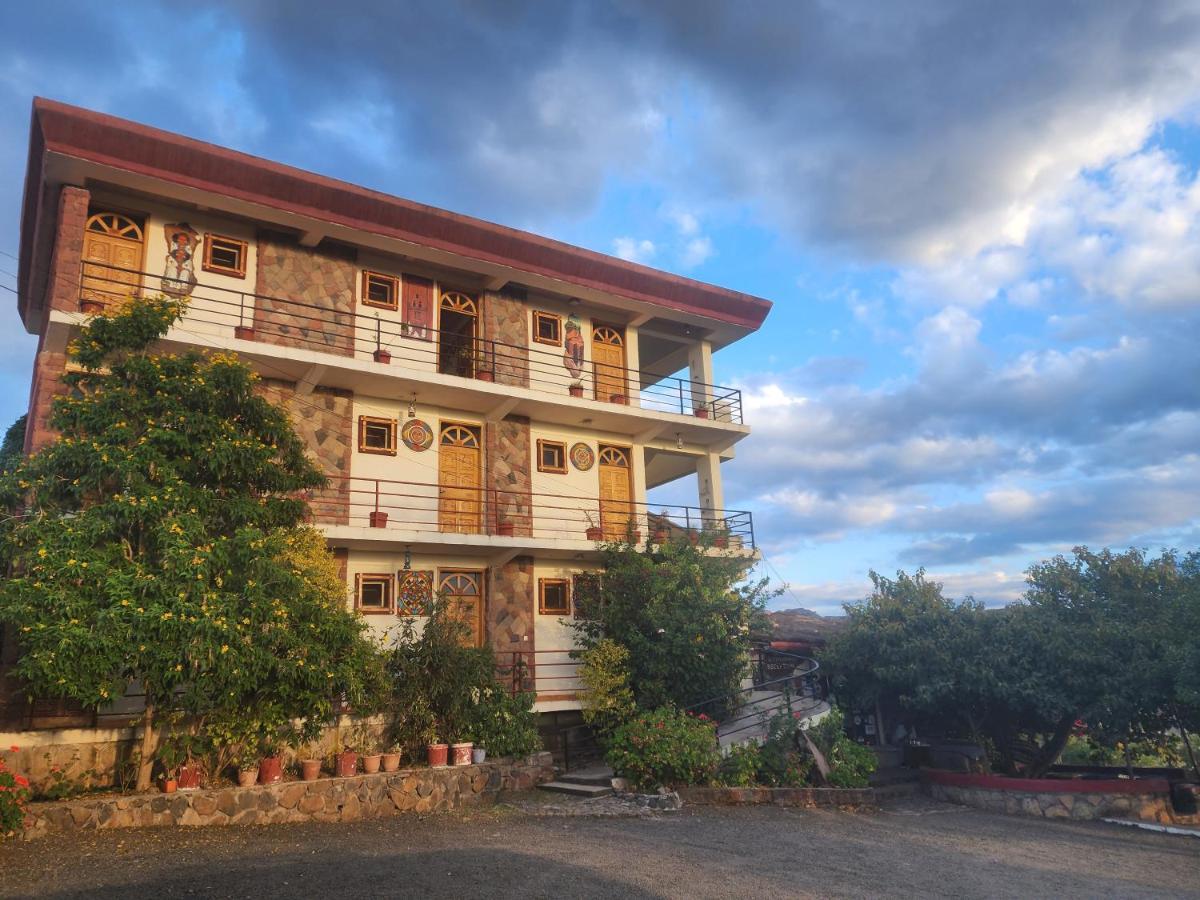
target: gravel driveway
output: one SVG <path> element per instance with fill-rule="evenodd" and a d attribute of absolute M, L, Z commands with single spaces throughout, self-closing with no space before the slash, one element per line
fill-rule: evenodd
<path fill-rule="evenodd" d="M 937 897 L 1127 897 L 1200 896 L 1200 840 L 1143 832 L 1095 823 L 1065 823 L 1002 816 L 923 800 L 910 800 L 874 813 L 758 808 L 686 808 L 680 812 L 625 818 L 541 814 L 526 801 L 523 808 L 501 807 L 464 816 L 407 817 L 352 824 L 196 829 L 121 830 L 0 845 L 0 897 L 297 897 L 316 898 L 427 895 L 459 898 L 776 897 L 910 896 Z"/>

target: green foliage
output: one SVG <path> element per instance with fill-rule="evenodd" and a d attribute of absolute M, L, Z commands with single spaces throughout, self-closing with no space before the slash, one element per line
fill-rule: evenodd
<path fill-rule="evenodd" d="M 733 557 L 706 555 L 701 548 L 679 540 L 655 550 L 648 545 L 641 549 L 626 543 L 610 543 L 603 548 L 604 573 L 592 595 L 579 598 L 580 614 L 571 622 L 580 644 L 587 652 L 608 638 L 628 650 L 629 681 L 638 709 L 648 709 L 670 704 L 682 708 L 735 692 L 747 668 L 752 632 L 760 629 L 769 592 L 765 581 L 745 582 L 745 561 Z"/>
<path fill-rule="evenodd" d="M 431 604 L 428 617 L 420 628 L 414 619 L 405 619 L 395 633 L 395 644 L 387 654 L 386 667 L 391 691 L 384 705 L 388 721 L 387 738 L 418 758 L 425 744 L 437 739 L 453 742 L 467 739 L 473 721 L 475 698 L 495 684 L 495 660 L 492 648 L 467 646 L 469 629 L 446 600 L 437 597 Z"/>
<path fill-rule="evenodd" d="M 611 639 L 603 638 L 579 654 L 578 676 L 583 687 L 582 714 L 584 720 L 602 741 L 636 713 L 633 691 L 630 686 L 629 651 L 622 645 Z"/>
<path fill-rule="evenodd" d="M 1076 548 L 1072 558 L 1059 557 L 1029 567 L 1027 592 L 1022 602 L 1001 610 L 987 611 L 969 599 L 959 604 L 942 598 L 940 585 L 900 573 L 895 582 L 872 573 L 876 591 L 864 603 L 847 606 L 849 627 L 832 641 L 821 659 L 841 695 L 868 709 L 878 702 L 887 715 L 909 719 L 921 732 L 968 737 L 994 749 L 993 764 L 1004 771 L 1039 776 L 1057 759 L 1078 719 L 1086 721 L 1094 738 L 1105 746 L 1171 730 L 1200 728 L 1200 680 L 1200 562 L 1194 554 L 1180 562 L 1171 552 L 1152 559 L 1140 551 L 1117 553 Z"/>
<path fill-rule="evenodd" d="M 244 716 L 249 709 L 270 727 L 301 717 L 313 733 L 332 713 L 332 698 L 343 694 L 355 708 L 369 709 L 383 676 L 361 619 L 345 609 L 344 588 L 327 577 L 335 565 L 318 534 L 299 527 L 307 511 L 301 492 L 325 484 L 284 412 L 256 394 L 256 376 L 232 355 L 192 353 L 158 355 L 147 351 L 183 310 L 179 303 L 161 298 L 132 298 L 117 312 L 91 320 L 68 350 L 80 369 L 63 377 L 71 392 L 55 401 L 50 422 L 62 437 L 0 476 L 0 507 L 26 506 L 28 515 L 0 522 L 0 560 L 14 575 L 0 584 L 0 620 L 18 629 L 23 651 L 16 669 L 38 695 L 69 697 L 90 706 L 101 706 L 120 696 L 131 681 L 140 681 L 149 701 L 143 746 L 154 754 L 153 717 L 164 708 L 211 719 Z M 144 759 L 139 785 L 148 783 L 150 759 Z"/>
<path fill-rule="evenodd" d="M 27 415 L 23 414 L 7 429 L 0 445 L 0 472 L 6 472 L 13 468 L 22 458 L 27 425 Z"/>
<path fill-rule="evenodd" d="M 542 741 L 537 726 L 537 714 L 532 710 L 536 695 L 531 692 L 513 694 L 493 680 L 490 684 L 479 689 L 474 697 L 467 734 L 477 747 L 482 747 L 495 757 L 524 757 L 542 748 Z"/>
<path fill-rule="evenodd" d="M 617 774 L 630 780 L 634 787 L 644 790 L 660 787 L 675 787 L 708 783 L 716 773 L 720 759 L 714 723 L 706 718 L 694 717 L 669 707 L 641 713 L 613 733 L 606 755 L 607 760 Z"/>
<path fill-rule="evenodd" d="M 780 787 L 798 787 L 806 784 L 812 760 L 799 752 L 797 738 L 801 724 L 786 708 L 772 716 L 767 725 L 767 735 L 760 748 L 757 783 L 765 786 Z"/>
<path fill-rule="evenodd" d="M 25 776 L 12 772 L 7 766 L 4 760 L 0 757 L 0 839 L 20 832 L 24 829 L 25 815 L 30 795 L 29 781 Z M 18 747 L 11 747 L 13 752 L 17 752 Z"/>
<path fill-rule="evenodd" d="M 714 780 L 716 784 L 729 787 L 752 787 L 759 784 L 759 771 L 761 764 L 761 755 L 759 746 L 753 742 L 732 746 L 720 762 Z"/>
<path fill-rule="evenodd" d="M 837 788 L 866 788 L 869 783 L 869 776 L 877 769 L 877 759 L 873 751 L 843 735 L 836 740 L 826 758 L 830 766 L 830 784 Z"/>

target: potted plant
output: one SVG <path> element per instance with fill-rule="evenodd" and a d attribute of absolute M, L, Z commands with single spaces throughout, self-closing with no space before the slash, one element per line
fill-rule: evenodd
<path fill-rule="evenodd" d="M 260 757 L 256 748 L 252 745 L 246 745 L 240 750 L 236 762 L 238 787 L 249 787 L 254 785 L 259 778 L 259 763 Z"/>
<path fill-rule="evenodd" d="M 660 545 L 666 543 L 669 538 L 669 531 L 664 527 L 656 526 L 652 532 L 651 541 L 653 544 Z"/>
<path fill-rule="evenodd" d="M 353 741 L 344 745 L 339 741 L 335 746 L 334 757 L 334 769 L 337 777 L 354 777 L 357 773 L 358 755 L 351 745 Z"/>
<path fill-rule="evenodd" d="M 588 540 L 597 541 L 603 540 L 604 536 L 603 530 L 597 522 L 595 517 L 590 510 L 585 510 L 584 515 L 588 524 L 586 531 L 586 536 Z"/>
<path fill-rule="evenodd" d="M 235 338 L 243 340 L 255 340 L 255 329 L 251 326 L 237 325 L 234 330 L 235 332 Z"/>
<path fill-rule="evenodd" d="M 375 743 L 372 739 L 364 737 L 359 743 L 362 753 L 362 766 L 364 774 L 378 774 L 381 764 L 381 753 L 376 751 Z"/>
<path fill-rule="evenodd" d="M 471 764 L 472 756 L 473 742 L 470 741 L 451 743 L 449 750 L 451 754 L 451 764 L 455 766 L 462 766 Z"/>
<path fill-rule="evenodd" d="M 627 405 L 628 399 L 624 393 L 619 392 L 610 394 L 609 399 L 611 403 Z"/>
<path fill-rule="evenodd" d="M 300 767 L 302 780 L 307 781 L 315 781 L 320 777 L 321 767 L 321 759 L 312 746 L 309 745 L 304 748 L 303 756 L 300 762 Z"/>
<path fill-rule="evenodd" d="M 401 755 L 401 751 L 399 745 L 391 743 L 383 753 L 381 760 L 382 768 L 385 773 L 391 773 L 398 771 Z"/>
<path fill-rule="evenodd" d="M 179 766 L 177 780 L 179 790 L 195 790 L 201 787 L 204 774 L 204 766 L 202 759 L 206 749 L 205 741 L 197 735 L 183 734 L 178 737 L 177 743 L 182 761 Z"/>
<path fill-rule="evenodd" d="M 502 520 L 497 522 L 497 536 L 513 536 L 515 527 L 513 521 Z"/>
<path fill-rule="evenodd" d="M 98 299 L 93 297 L 82 297 L 79 303 L 80 311 L 86 314 L 98 314 L 104 312 L 104 303 Z"/>
<path fill-rule="evenodd" d="M 262 756 L 259 761 L 258 772 L 258 779 L 260 784 L 273 784 L 282 781 L 282 761 L 279 744 L 272 739 L 263 744 Z"/>
<path fill-rule="evenodd" d="M 377 348 L 373 353 L 373 358 L 376 363 L 387 364 L 391 362 L 391 352 L 382 348 Z"/>
<path fill-rule="evenodd" d="M 710 416 L 710 410 L 708 404 L 704 404 L 699 406 L 694 407 L 694 414 L 696 418 L 708 419 Z"/>
<path fill-rule="evenodd" d="M 486 759 L 487 751 L 484 747 L 473 747 L 471 752 L 473 764 L 478 765 L 484 763 Z"/>
<path fill-rule="evenodd" d="M 581 381 L 574 381 L 569 384 L 568 388 L 570 396 L 579 398 L 583 398 L 583 385 Z"/>
<path fill-rule="evenodd" d="M 387 511 L 373 510 L 369 512 L 369 526 L 373 528 L 383 528 L 387 526 L 388 519 L 388 515 Z"/>
<path fill-rule="evenodd" d="M 431 767 L 443 767 L 447 765 L 449 745 L 435 737 L 430 738 L 427 744 L 427 753 L 428 765 Z"/>

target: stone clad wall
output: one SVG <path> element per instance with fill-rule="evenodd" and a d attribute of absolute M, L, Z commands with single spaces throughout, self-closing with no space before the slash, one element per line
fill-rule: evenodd
<path fill-rule="evenodd" d="M 501 421 L 487 424 L 485 437 L 487 468 L 487 487 L 495 490 L 493 516 L 496 523 L 507 521 L 512 522 L 514 536 L 528 537 L 532 535 L 533 516 L 531 490 L 531 466 L 532 454 L 529 418 L 510 414 Z"/>
<path fill-rule="evenodd" d="M 527 308 L 523 293 L 515 289 L 507 289 L 501 293 L 487 292 L 483 299 L 483 336 L 506 346 L 496 347 L 495 372 L 495 383 L 529 387 L 528 349 L 529 343 L 529 329 Z"/>
<path fill-rule="evenodd" d="M 343 822 L 397 815 L 406 812 L 423 813 L 453 810 L 492 804 L 501 791 L 526 790 L 551 779 L 554 773 L 550 753 L 541 752 L 521 760 L 499 760 L 473 766 L 407 769 L 394 773 L 293 782 L 245 788 L 231 787 L 161 794 L 99 797 L 62 802 L 32 804 L 26 827 L 26 838 L 79 829 L 167 826 L 207 826 L 284 823 L 314 821 Z"/>
<path fill-rule="evenodd" d="M 535 649 L 534 630 L 534 582 L 532 557 L 520 556 L 492 570 L 488 606 L 488 634 L 500 664 L 505 665 L 511 662 L 510 651 L 523 651 L 531 654 Z"/>
<path fill-rule="evenodd" d="M 255 319 L 255 340 L 267 343 L 350 356 L 354 353 L 354 315 L 357 274 L 356 250 L 338 245 L 303 248 L 290 236 L 264 231 L 259 234 L 257 251 Z"/>

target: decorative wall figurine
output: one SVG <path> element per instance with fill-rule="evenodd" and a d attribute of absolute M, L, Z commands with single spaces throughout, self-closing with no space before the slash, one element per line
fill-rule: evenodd
<path fill-rule="evenodd" d="M 564 365 L 573 378 L 579 378 L 583 371 L 585 347 L 585 342 L 582 334 L 580 320 L 572 313 L 564 324 Z"/>
<path fill-rule="evenodd" d="M 161 287 L 164 293 L 177 297 L 189 297 L 197 283 L 194 271 L 194 253 L 199 241 L 199 234 L 186 222 L 164 225 L 165 233 L 168 247 Z"/>
<path fill-rule="evenodd" d="M 569 453 L 571 461 L 575 468 L 580 471 L 588 471 L 593 467 L 595 459 L 594 453 L 590 446 L 582 442 L 576 442 L 570 449 Z"/>
<path fill-rule="evenodd" d="M 406 421 L 401 430 L 401 438 L 404 444 L 410 449 L 417 452 L 422 452 L 429 449 L 433 442 L 433 432 L 429 425 L 422 420 L 413 418 Z"/>
<path fill-rule="evenodd" d="M 432 598 L 434 572 L 425 570 L 400 570 L 397 574 L 399 588 L 397 600 L 397 614 L 405 616 L 427 616 Z"/>

